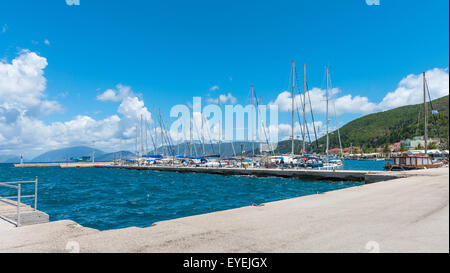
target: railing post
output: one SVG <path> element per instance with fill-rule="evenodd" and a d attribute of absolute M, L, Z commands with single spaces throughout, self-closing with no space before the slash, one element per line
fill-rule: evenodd
<path fill-rule="evenodd" d="M 21 196 L 21 184 L 19 181 L 18 186 L 18 190 L 17 207 L 17 227 L 21 226 L 20 225 L 21 220 L 20 217 L 20 212 Z"/>
<path fill-rule="evenodd" d="M 34 208 L 35 212 L 37 209 L 37 205 L 38 191 L 38 178 L 36 175 L 35 182 L 35 194 L 34 198 L 35 198 Z"/>

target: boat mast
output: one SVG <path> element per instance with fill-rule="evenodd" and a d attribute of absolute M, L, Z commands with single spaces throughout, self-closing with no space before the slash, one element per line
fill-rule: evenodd
<path fill-rule="evenodd" d="M 326 67 L 326 162 L 328 162 L 329 152 L 329 134 L 328 136 L 329 131 L 329 127 L 328 108 L 328 93 L 329 75 L 329 69 L 330 68 Z"/>
<path fill-rule="evenodd" d="M 219 93 L 218 95 L 218 99 L 219 115 L 219 134 L 218 151 L 219 157 L 220 159 L 221 151 L 221 128 L 222 130 L 221 119 L 222 114 L 221 112 L 220 95 Z"/>
<path fill-rule="evenodd" d="M 145 142 L 145 149 L 146 155 L 149 155 L 150 150 L 149 152 L 148 141 L 148 125 L 147 118 L 145 118 L 144 121 Z"/>
<path fill-rule="evenodd" d="M 160 128 L 162 148 L 163 156 L 165 151 L 166 153 L 167 151 L 166 155 L 169 155 L 169 148 L 165 137 L 163 124 L 162 119 L 161 111 L 159 108 L 159 120 Z M 165 150 L 164 148 L 165 145 Z"/>
<path fill-rule="evenodd" d="M 144 156 L 146 151 L 146 137 L 144 128 L 144 124 L 143 115 L 141 115 L 141 156 Z"/>
<path fill-rule="evenodd" d="M 254 127 L 255 116 L 254 101 L 253 103 L 254 93 L 254 87 L 255 86 L 251 85 L 251 96 L 252 114 L 252 122 L 251 126 L 252 138 L 252 151 L 253 157 L 255 154 L 255 142 L 254 133 L 255 125 Z"/>
<path fill-rule="evenodd" d="M 306 62 L 304 65 L 304 86 L 303 103 L 303 140 L 303 152 L 305 152 L 306 151 L 305 136 L 307 128 L 306 125 Z M 308 135 L 309 137 L 309 133 L 308 131 Z"/>
<path fill-rule="evenodd" d="M 192 156 L 192 130 L 193 122 L 192 117 L 193 119 L 193 112 L 191 108 L 190 111 L 190 135 L 189 150 L 189 155 Z"/>
<path fill-rule="evenodd" d="M 427 112 L 426 95 L 426 74 L 427 73 L 423 72 L 423 84 L 424 102 L 424 141 L 425 155 L 427 155 L 427 140 L 428 136 L 427 127 Z"/>
<path fill-rule="evenodd" d="M 153 109 L 154 123 L 154 133 L 155 141 L 154 139 L 155 144 L 155 154 L 158 154 L 159 153 L 158 150 L 159 147 L 156 146 L 158 143 L 157 144 L 158 139 L 157 130 L 157 121 L 156 108 Z"/>
<path fill-rule="evenodd" d="M 340 130 L 339 123 L 337 117 L 335 102 L 334 98 L 332 98 L 334 113 L 335 121 L 337 129 L 338 137 L 339 146 L 341 154 L 341 156 L 343 155 L 342 140 L 341 142 Z M 332 89 L 333 87 L 333 85 L 331 83 L 331 78 L 330 80 L 330 84 L 329 88 Z"/>
<path fill-rule="evenodd" d="M 294 155 L 294 109 L 295 91 L 295 62 L 293 59 L 292 64 L 292 119 L 291 138 L 291 154 Z"/>
<path fill-rule="evenodd" d="M 201 125 L 201 137 L 202 151 L 203 153 L 202 154 L 203 156 L 206 155 L 205 145 L 204 130 L 204 121 L 202 117 L 201 122 L 202 122 Z M 198 136 L 199 138 L 200 140 L 200 136 Z"/>
<path fill-rule="evenodd" d="M 138 126 L 136 123 L 136 128 L 135 132 L 136 130 L 135 141 L 135 153 L 136 157 L 139 157 L 138 152 Z"/>
<path fill-rule="evenodd" d="M 147 133 L 149 133 L 151 141 L 153 145 L 153 154 L 157 154 L 157 147 L 151 131 L 149 128 L 147 119 L 146 121 L 146 130 L 150 132 Z"/>

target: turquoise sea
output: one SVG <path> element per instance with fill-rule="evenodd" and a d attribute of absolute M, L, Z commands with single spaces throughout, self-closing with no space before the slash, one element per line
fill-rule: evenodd
<path fill-rule="evenodd" d="M 339 182 L 307 181 L 272 177 L 262 178 L 243 176 L 224 176 L 205 174 L 185 174 L 165 172 L 94 168 L 90 169 L 61 169 L 56 167 L 42 168 L 14 168 L 12 164 L 0 164 L 0 182 L 34 179 L 35 175 L 39 177 L 38 209 L 50 215 L 50 221 L 70 219 L 84 226 L 102 230 L 115 229 L 133 226 L 142 227 L 150 226 L 154 222 L 188 216 L 235 208 L 324 192 L 350 187 L 363 185 L 360 183 L 344 181 Z M 347 161 L 345 163 L 345 169 L 362 170 L 382 170 L 385 161 Z M 15 194 L 11 190 L 0 187 L 0 196 Z M 23 194 L 33 194 L 32 185 L 24 186 Z"/>

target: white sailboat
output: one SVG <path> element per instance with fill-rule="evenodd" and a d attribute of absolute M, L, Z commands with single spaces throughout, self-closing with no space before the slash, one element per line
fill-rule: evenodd
<path fill-rule="evenodd" d="M 343 164 L 342 160 L 338 159 L 334 159 L 330 160 L 329 151 L 329 69 L 330 68 L 326 67 L 326 155 L 325 162 L 323 162 L 323 167 L 318 168 L 324 170 L 334 170 L 341 169 L 343 168 Z"/>

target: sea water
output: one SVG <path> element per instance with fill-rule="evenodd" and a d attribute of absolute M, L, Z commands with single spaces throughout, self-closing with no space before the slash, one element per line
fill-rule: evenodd
<path fill-rule="evenodd" d="M 57 167 L 35 168 L 14 168 L 12 164 L 0 164 L 0 182 L 20 180 L 30 180 L 39 177 L 38 196 L 38 209 L 49 214 L 51 221 L 60 220 L 72 220 L 84 226 L 102 230 L 116 229 L 133 226 L 142 227 L 148 227 L 154 222 L 246 206 L 314 194 L 361 185 L 363 183 L 346 181 L 336 182 L 310 181 L 273 177 L 262 178 L 247 176 L 224 176 L 208 174 L 163 172 L 147 170 L 143 171 L 119 169 L 103 169 L 99 168 L 77 169 L 62 169 Z M 385 162 L 381 161 L 345 161 L 346 168 L 373 170 L 381 170 Z M 15 191 L 0 187 L 0 196 L 15 195 Z M 33 194 L 34 190 L 33 185 L 24 185 L 22 194 Z M 25 198 L 24 203 L 32 204 L 32 200 Z"/>

